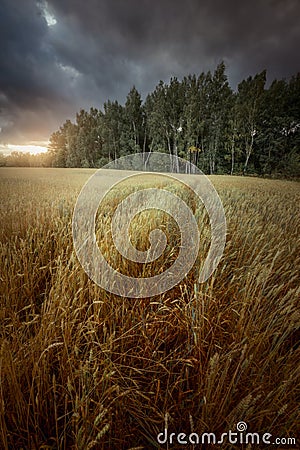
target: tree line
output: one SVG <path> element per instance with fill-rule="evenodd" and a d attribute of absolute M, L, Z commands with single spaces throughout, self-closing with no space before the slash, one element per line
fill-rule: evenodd
<path fill-rule="evenodd" d="M 55 167 L 100 167 L 112 160 L 131 153 L 140 152 L 166 152 L 189 160 L 198 166 L 206 174 L 248 174 L 284 176 L 291 177 L 300 175 L 300 73 L 287 80 L 275 80 L 266 88 L 266 71 L 250 76 L 239 83 L 236 91 L 232 90 L 228 82 L 224 63 L 222 61 L 214 71 L 185 77 L 181 81 L 174 77 L 167 83 L 160 81 L 153 91 L 142 101 L 140 94 L 134 86 L 128 94 L 125 104 L 109 100 L 104 103 L 103 111 L 92 107 L 90 111 L 80 110 L 76 115 L 75 123 L 68 120 L 55 132 L 51 135 L 47 156 L 43 160 Z"/>
<path fill-rule="evenodd" d="M 44 153 L 32 154 L 28 152 L 14 151 L 7 155 L 0 154 L 0 167 L 6 166 L 19 167 L 51 167 L 53 163 L 53 156 L 48 152 Z"/>

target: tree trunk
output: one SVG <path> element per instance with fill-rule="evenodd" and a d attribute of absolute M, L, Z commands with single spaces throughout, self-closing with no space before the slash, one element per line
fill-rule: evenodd
<path fill-rule="evenodd" d="M 251 132 L 251 140 L 249 145 L 246 144 L 246 158 L 243 170 L 243 175 L 245 175 L 247 171 L 248 164 L 250 156 L 251 156 L 253 147 L 254 139 L 254 128 Z"/>
<path fill-rule="evenodd" d="M 137 147 L 139 143 L 138 141 L 138 137 L 135 123 L 134 121 L 132 122 L 134 133 L 135 147 L 135 151 L 137 151 Z"/>
<path fill-rule="evenodd" d="M 177 147 L 176 136 L 174 136 L 173 147 L 173 156 L 175 157 L 174 163 L 174 168 L 176 173 L 179 173 L 179 169 L 178 154 Z"/>
<path fill-rule="evenodd" d="M 172 156 L 171 145 L 169 135 L 167 131 L 166 130 L 166 135 L 167 143 L 170 159 L 170 170 L 173 171 L 173 160 Z"/>
<path fill-rule="evenodd" d="M 235 140 L 233 135 L 231 145 L 231 170 L 230 175 L 232 176 L 234 171 L 235 157 Z"/>

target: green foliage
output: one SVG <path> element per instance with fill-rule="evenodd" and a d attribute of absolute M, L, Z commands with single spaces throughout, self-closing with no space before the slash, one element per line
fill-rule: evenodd
<path fill-rule="evenodd" d="M 275 80 L 266 89 L 266 70 L 241 81 L 236 92 L 230 88 L 223 61 L 216 68 L 214 72 L 201 73 L 198 77 L 190 74 L 181 81 L 174 77 L 167 83 L 160 81 L 143 103 L 140 93 L 134 86 L 128 93 L 124 107 L 116 101 L 107 100 L 104 104 L 103 112 L 92 107 L 89 112 L 82 110 L 76 115 L 76 122 L 66 121 L 50 138 L 48 157 L 41 161 L 41 165 L 51 165 L 55 167 L 101 167 L 110 161 L 131 153 L 155 151 L 168 153 L 188 159 L 206 173 L 219 173 L 239 174 L 254 173 L 258 175 L 299 177 L 300 119 L 300 73 L 288 80 Z M 33 165 L 24 156 L 10 158 L 9 165 Z M 198 149 L 191 153 L 192 146 Z M 172 169 L 177 172 L 178 167 Z"/>
<path fill-rule="evenodd" d="M 238 86 L 237 106 L 236 110 L 237 114 L 238 127 L 244 155 L 243 173 L 245 174 L 248 168 L 248 163 L 253 152 L 254 146 L 258 131 L 258 126 L 262 119 L 261 115 L 263 100 L 265 93 L 266 71 L 264 71 L 252 78 L 251 75 L 247 80 L 243 80 Z"/>
<path fill-rule="evenodd" d="M 134 86 L 129 93 L 123 111 L 123 126 L 121 138 L 121 145 L 125 151 L 126 155 L 128 153 L 142 152 L 143 132 L 144 116 L 142 108 L 142 103 L 141 96 Z"/>

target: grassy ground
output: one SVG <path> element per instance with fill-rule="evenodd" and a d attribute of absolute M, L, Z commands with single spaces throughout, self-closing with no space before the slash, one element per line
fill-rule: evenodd
<path fill-rule="evenodd" d="M 0 248 L 1 270 L 0 337 L 0 448 L 9 449 L 90 449 L 149 449 L 160 448 L 155 436 L 167 426 L 169 432 L 215 432 L 218 436 L 231 429 L 235 432 L 238 421 L 247 422 L 249 432 L 269 432 L 275 437 L 296 437 L 300 435 L 299 402 L 300 398 L 299 295 L 300 240 L 299 183 L 251 178 L 216 176 L 211 178 L 224 204 L 227 222 L 227 242 L 222 260 L 213 276 L 205 284 L 197 285 L 193 271 L 176 287 L 162 295 L 149 299 L 130 299 L 118 297 L 103 291 L 88 278 L 76 258 L 72 240 L 72 211 L 81 187 L 94 171 L 87 169 L 24 169 L 2 168 L 0 172 Z M 225 444 L 211 448 L 252 448 L 244 444 Z M 111 241 L 98 235 L 100 245 L 111 252 Z M 167 230 L 171 243 L 177 228 L 168 223 Z M 100 235 L 104 219 L 99 211 L 97 223 Z M 135 269 L 134 264 L 122 268 L 130 275 Z M 161 448 L 182 448 L 178 443 Z M 190 445 L 184 448 L 210 448 Z M 144 241 L 150 228 L 145 227 Z M 267 445 L 260 448 L 275 448 Z"/>

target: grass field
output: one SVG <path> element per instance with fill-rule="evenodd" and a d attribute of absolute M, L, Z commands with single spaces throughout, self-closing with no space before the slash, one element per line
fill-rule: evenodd
<path fill-rule="evenodd" d="M 271 433 L 273 437 L 300 438 L 299 402 L 300 398 L 299 294 L 300 242 L 300 183 L 242 177 L 210 176 L 222 200 L 227 218 L 227 239 L 224 255 L 213 276 L 205 283 L 197 285 L 194 271 L 170 291 L 154 298 L 132 299 L 118 297 L 103 290 L 89 279 L 76 258 L 72 238 L 72 215 L 77 196 L 93 170 L 85 169 L 28 169 L 0 168 L 0 228 L 1 288 L 0 319 L 0 449 L 101 449 L 210 448 L 208 444 L 203 445 L 158 444 L 157 435 L 167 427 L 169 433 L 214 432 L 218 436 L 230 430 L 235 431 L 237 422 L 246 421 L 249 432 Z M 97 225 L 99 246 L 113 256 L 111 239 L 100 231 L 106 219 L 99 210 Z M 234 444 L 226 443 L 211 448 L 300 448 L 299 444 L 287 446 Z M 138 245 L 147 246 L 147 235 L 155 221 L 148 217 Z M 166 229 L 170 242 L 175 242 L 176 227 L 166 220 Z M 137 273 L 136 263 L 120 266 L 125 273 Z M 176 255 L 176 249 L 170 249 L 170 257 L 164 258 L 166 266 Z M 207 219 L 201 213 L 198 218 L 208 227 Z M 107 204 L 113 214 L 112 199 L 108 199 Z M 115 200 L 125 194 L 116 190 Z M 108 172 L 107 178 L 113 178 L 113 172 Z"/>

